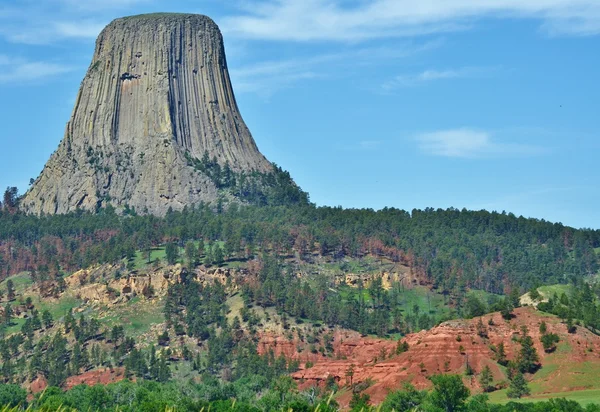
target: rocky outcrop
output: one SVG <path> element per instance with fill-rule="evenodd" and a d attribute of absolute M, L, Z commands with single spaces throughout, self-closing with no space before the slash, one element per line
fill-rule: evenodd
<path fill-rule="evenodd" d="M 543 314 L 529 307 L 515 309 L 513 319 L 509 322 L 505 321 L 498 312 L 482 316 L 483 330 L 478 327 L 479 319 L 447 321 L 427 331 L 410 334 L 401 339 L 410 345 L 406 353 L 396 354 L 397 341 L 362 336 L 356 332 L 340 330 L 334 331 L 329 356 L 310 350 L 310 345 L 296 336 L 292 340 L 282 336 L 263 334 L 258 343 L 259 353 L 266 353 L 272 349 L 277 356 L 281 354 L 300 362 L 300 369 L 291 375 L 298 383 L 301 389 L 324 385 L 328 377 L 342 386 L 360 385 L 369 386 L 364 392 L 370 395 L 373 405 L 381 402 L 390 391 L 400 389 L 407 381 L 420 389 L 431 387 L 429 376 L 448 373 L 464 375 L 467 363 L 475 370 L 475 376 L 465 376 L 464 381 L 474 391 L 481 391 L 477 376 L 486 365 L 491 368 L 496 386 L 501 387 L 506 385 L 506 373 L 495 361 L 496 356 L 492 348 L 503 342 L 508 359 L 515 359 L 521 347 L 518 340 L 522 326 L 527 328 L 541 361 L 542 367 L 548 366 L 548 371 L 540 375 L 527 376 L 552 392 L 578 390 L 570 384 L 572 377 L 580 373 L 575 365 L 584 363 L 593 367 L 600 367 L 600 337 L 581 327 L 573 334 L 567 333 L 567 328 L 556 317 Z M 560 338 L 560 348 L 553 353 L 546 353 L 541 345 L 539 326 L 542 321 L 546 322 L 548 332 L 557 334 Z M 348 405 L 353 391 L 347 390 L 336 399 L 343 407 Z M 353 370 L 352 379 L 348 373 Z"/>
<path fill-rule="evenodd" d="M 67 290 L 73 293 L 76 298 L 91 303 L 114 304 L 127 301 L 136 296 L 147 298 L 164 297 L 167 293 L 170 285 L 184 282 L 188 279 L 193 279 L 205 285 L 218 282 L 225 286 L 228 292 L 233 293 L 238 290 L 241 278 L 246 274 L 243 270 L 234 270 L 226 268 L 214 268 L 208 269 L 201 267 L 191 273 L 181 265 L 176 265 L 158 269 L 144 274 L 132 273 L 125 273 L 118 278 L 114 278 L 115 272 L 119 271 L 119 266 L 101 265 L 88 269 L 80 270 L 64 278 Z M 4 311 L 0 305 L 0 314 Z"/>
<path fill-rule="evenodd" d="M 190 165 L 189 158 L 201 159 L 205 152 L 222 166 L 228 163 L 233 171 L 269 171 L 273 167 L 259 151 L 239 112 L 230 81 L 221 34 L 216 24 L 207 16 L 182 14 L 151 14 L 117 19 L 108 25 L 98 37 L 92 62 L 82 82 L 72 115 L 60 145 L 22 201 L 23 210 L 36 214 L 53 214 L 66 213 L 77 209 L 94 210 L 109 203 L 118 208 L 133 207 L 137 212 L 163 215 L 170 207 L 178 211 L 187 205 L 217 200 L 218 193 L 213 181 Z"/>

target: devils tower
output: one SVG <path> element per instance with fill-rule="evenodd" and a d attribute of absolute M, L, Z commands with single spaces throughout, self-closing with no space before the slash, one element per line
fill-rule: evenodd
<path fill-rule="evenodd" d="M 36 214 L 61 214 L 79 209 L 96 210 L 109 204 L 117 208 L 132 207 L 138 211 L 161 215 L 171 208 L 175 210 L 201 202 L 213 202 L 218 196 L 218 187 L 210 177 L 193 167 L 190 161 L 208 157 L 222 167 L 228 167 L 234 172 L 270 172 L 273 166 L 259 151 L 239 112 L 229 76 L 221 33 L 217 25 L 207 16 L 183 14 L 153 14 L 120 18 L 109 24 L 98 37 L 92 62 L 82 82 L 64 137 L 21 203 L 25 211 Z"/>

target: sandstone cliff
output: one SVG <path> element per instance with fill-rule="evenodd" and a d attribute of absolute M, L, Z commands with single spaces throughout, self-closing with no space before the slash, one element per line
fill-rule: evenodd
<path fill-rule="evenodd" d="M 151 14 L 117 19 L 108 25 L 98 37 L 92 62 L 82 82 L 73 112 L 60 145 L 22 201 L 23 210 L 36 214 L 66 213 L 77 209 L 94 210 L 109 203 L 118 208 L 133 207 L 138 211 L 161 215 L 171 207 L 176 210 L 195 203 L 214 201 L 218 195 L 216 186 L 210 178 L 189 165 L 189 158 L 201 158 L 206 152 L 222 166 L 228 163 L 233 171 L 270 171 L 272 166 L 259 151 L 239 112 L 230 82 L 221 34 L 216 24 L 207 16 L 182 14 Z"/>

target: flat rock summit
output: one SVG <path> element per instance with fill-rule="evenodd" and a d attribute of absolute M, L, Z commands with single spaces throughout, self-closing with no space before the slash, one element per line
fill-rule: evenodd
<path fill-rule="evenodd" d="M 234 172 L 270 172 L 273 166 L 259 151 L 238 109 L 229 76 L 221 33 L 217 25 L 207 16 L 186 14 L 152 14 L 120 18 L 110 23 L 98 37 L 92 62 L 81 84 L 77 99 L 63 139 L 22 201 L 25 212 L 36 214 L 61 214 L 76 210 L 96 210 L 109 204 L 119 208 L 131 207 L 140 212 L 162 215 L 170 208 L 180 210 L 186 205 L 216 201 L 219 191 L 213 180 L 192 165 L 207 155 L 221 167 L 228 167 Z"/>

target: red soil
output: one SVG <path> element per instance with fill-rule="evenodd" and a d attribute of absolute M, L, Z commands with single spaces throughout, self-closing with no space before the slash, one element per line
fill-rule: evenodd
<path fill-rule="evenodd" d="M 69 377 L 64 386 L 66 390 L 68 390 L 77 385 L 84 384 L 91 386 L 98 384 L 102 384 L 105 385 L 111 383 L 118 382 L 125 379 L 125 372 L 124 368 L 117 367 L 115 368 L 106 368 L 89 371 L 79 375 Z"/>
<path fill-rule="evenodd" d="M 385 398 L 389 391 L 401 388 L 408 381 L 418 388 L 426 388 L 431 386 L 428 376 L 443 373 L 453 373 L 464 374 L 467 361 L 477 375 L 487 364 L 491 369 L 496 381 L 506 380 L 495 359 L 490 346 L 503 342 L 509 359 L 513 359 L 521 345 L 512 339 L 514 335 L 519 335 L 521 326 L 525 324 L 534 342 L 543 366 L 546 355 L 540 342 L 539 324 L 545 320 L 548 332 L 557 333 L 562 342 L 568 341 L 572 350 L 558 360 L 566 362 L 597 362 L 600 367 L 600 338 L 582 327 L 574 334 L 568 334 L 565 326 L 554 317 L 544 316 L 532 308 L 519 308 L 513 313 L 517 316 L 507 323 L 498 313 L 482 316 L 483 323 L 487 329 L 488 338 L 479 336 L 476 325 L 479 319 L 448 321 L 428 331 L 411 334 L 402 339 L 409 344 L 409 351 L 395 356 L 396 341 L 361 337 L 355 332 L 335 330 L 333 343 L 334 353 L 331 357 L 310 353 L 307 344 L 295 339 L 291 341 L 277 336 L 263 336 L 259 344 L 259 351 L 263 353 L 272 348 L 277 355 L 281 354 L 301 362 L 301 369 L 292 375 L 301 388 L 323 385 L 328 376 L 332 376 L 340 387 L 351 383 L 347 373 L 353 364 L 352 384 L 371 381 L 365 392 L 370 395 L 372 403 L 377 404 Z M 465 383 L 474 391 L 480 390 L 476 376 L 465 377 Z M 351 391 L 346 391 L 338 400 L 345 407 L 351 398 Z M 306 361 L 311 361 L 315 365 L 305 369 Z M 493 318 L 493 325 L 488 325 L 489 318 Z"/>
<path fill-rule="evenodd" d="M 45 377 L 41 375 L 38 375 L 35 380 L 32 381 L 29 385 L 29 391 L 31 394 L 35 394 L 41 392 L 46 389 L 47 385 L 48 387 L 47 381 Z"/>

